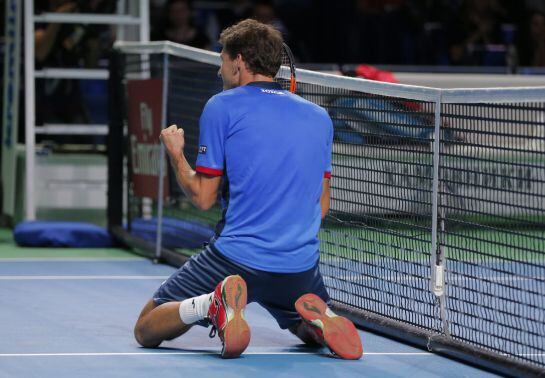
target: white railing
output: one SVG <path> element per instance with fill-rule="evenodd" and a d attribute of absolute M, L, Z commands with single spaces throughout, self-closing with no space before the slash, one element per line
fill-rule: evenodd
<path fill-rule="evenodd" d="M 24 30 L 25 60 L 24 64 L 25 92 L 25 192 L 25 219 L 32 220 L 36 219 L 35 183 L 35 135 L 40 134 L 73 135 L 107 135 L 107 125 L 46 125 L 36 128 L 35 119 L 35 80 L 39 78 L 98 80 L 108 80 L 108 71 L 102 69 L 58 68 L 53 67 L 40 70 L 35 70 L 35 46 L 34 41 L 35 23 L 91 24 L 117 25 L 117 37 L 125 39 L 125 26 L 135 26 L 139 27 L 138 39 L 141 44 L 149 41 L 149 0 L 141 0 L 137 2 L 133 0 L 117 0 L 117 14 L 51 13 L 43 13 L 38 15 L 34 14 L 34 0 L 24 0 Z"/>

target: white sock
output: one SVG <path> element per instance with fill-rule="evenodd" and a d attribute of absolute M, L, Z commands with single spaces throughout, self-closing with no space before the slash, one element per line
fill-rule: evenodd
<path fill-rule="evenodd" d="M 202 320 L 207 316 L 209 307 L 214 293 L 206 294 L 184 300 L 180 303 L 179 310 L 180 317 L 183 323 L 189 325 L 201 320 Z"/>

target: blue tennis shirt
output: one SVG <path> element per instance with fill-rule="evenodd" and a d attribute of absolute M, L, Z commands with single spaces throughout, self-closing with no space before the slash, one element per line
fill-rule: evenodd
<path fill-rule="evenodd" d="M 319 257 L 319 246 L 318 233 L 321 221 L 320 199 L 324 177 L 330 178 L 333 129 L 331 119 L 324 109 L 296 95 L 282 89 L 276 82 L 256 82 L 228 90 L 214 96 L 207 102 L 200 119 L 200 137 L 196 171 L 210 175 L 224 175 L 229 190 L 224 192 L 224 218 L 214 244 L 219 251 L 231 260 L 255 269 L 281 273 L 300 272 L 313 268 Z"/>

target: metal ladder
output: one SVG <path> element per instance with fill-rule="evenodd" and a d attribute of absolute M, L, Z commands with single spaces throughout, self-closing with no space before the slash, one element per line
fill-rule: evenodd
<path fill-rule="evenodd" d="M 55 124 L 46 124 L 40 127 L 36 127 L 35 110 L 35 89 L 36 79 L 76 79 L 87 80 L 91 79 L 108 80 L 108 69 L 58 68 L 45 68 L 41 70 L 35 70 L 35 45 L 34 41 L 35 23 L 90 24 L 117 25 L 117 37 L 120 41 L 125 39 L 127 26 L 138 26 L 138 42 L 148 42 L 150 33 L 149 20 L 149 0 L 118 0 L 116 14 L 64 13 L 43 13 L 38 15 L 34 14 L 34 0 L 24 0 L 24 53 L 25 125 L 25 220 L 36 220 L 35 173 L 35 140 L 37 134 L 68 135 L 105 135 L 109 132 L 107 125 Z"/>

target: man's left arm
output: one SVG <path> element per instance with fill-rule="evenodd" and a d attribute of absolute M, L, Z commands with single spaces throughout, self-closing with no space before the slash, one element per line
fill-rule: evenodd
<path fill-rule="evenodd" d="M 161 139 L 164 144 L 176 175 L 177 180 L 186 195 L 196 207 L 202 210 L 208 210 L 213 206 L 216 200 L 218 191 L 221 181 L 221 176 L 214 176 L 201 173 L 192 169 L 185 156 L 183 151 L 185 144 L 184 134 L 183 129 L 178 129 L 175 124 L 161 131 Z"/>
<path fill-rule="evenodd" d="M 324 178 L 323 181 L 323 186 L 320 200 L 321 208 L 321 219 L 324 219 L 328 212 L 330 208 L 330 179 L 328 178 Z"/>
<path fill-rule="evenodd" d="M 334 134 L 333 127 L 331 119 L 327 118 L 329 119 L 328 126 L 329 130 L 326 145 L 326 166 L 325 168 L 320 201 L 321 209 L 321 218 L 324 219 L 328 212 L 330 208 L 330 184 L 332 169 L 332 156 L 333 134 Z"/>

